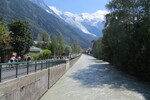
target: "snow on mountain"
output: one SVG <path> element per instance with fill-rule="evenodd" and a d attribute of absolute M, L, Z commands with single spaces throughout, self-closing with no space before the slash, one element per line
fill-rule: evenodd
<path fill-rule="evenodd" d="M 104 26 L 102 23 L 105 19 L 104 17 L 108 12 L 104 10 L 99 10 L 94 13 L 82 13 L 78 15 L 79 14 L 74 14 L 70 12 L 66 12 L 59 10 L 55 7 L 51 6 L 48 7 L 44 2 L 43 0 L 29 0 L 36 4 L 40 7 L 44 9 L 47 12 L 51 14 L 52 14 L 58 18 L 62 19 L 64 21 L 70 25 L 73 29 L 75 31 L 80 35 L 84 37 L 86 37 L 91 40 L 96 39 L 97 39 L 102 36 L 102 30 Z"/>
<path fill-rule="evenodd" d="M 96 25 L 100 22 L 102 22 L 106 19 L 105 18 L 104 16 L 109 12 L 102 10 L 100 10 L 96 12 L 91 14 L 87 13 L 83 13 L 80 15 L 82 18 L 83 19 L 82 22 L 85 22 L 86 20 L 86 22 L 91 24 L 91 26 L 99 27 Z"/>
<path fill-rule="evenodd" d="M 37 5 L 45 10 L 49 13 L 55 15 L 55 12 L 48 7 L 43 0 L 30 0 L 31 2 Z"/>
<path fill-rule="evenodd" d="M 90 25 L 93 29 L 94 26 L 96 28 L 94 29 L 99 28 L 99 23 L 102 23 L 105 19 L 104 15 L 105 16 L 108 12 L 103 10 L 100 10 L 94 13 L 83 13 L 79 15 L 71 13 L 72 12 L 64 12 L 59 10 L 55 7 L 51 6 L 48 7 L 58 16 L 62 19 L 66 21 L 66 22 L 74 27 L 75 27 L 81 30 L 82 32 L 87 34 L 93 37 L 98 37 L 97 34 L 90 31 L 89 30 L 86 26 L 88 25 L 89 28 Z M 85 25 L 86 23 L 87 25 Z"/>
<path fill-rule="evenodd" d="M 78 15 L 68 12 L 63 12 L 55 8 L 56 7 L 49 6 L 51 10 L 53 10 L 58 16 L 64 20 L 69 24 L 79 29 L 83 32 L 94 37 L 96 37 L 96 35 L 92 33 L 91 33 L 82 25 L 80 21 L 76 21 L 80 18 Z"/>

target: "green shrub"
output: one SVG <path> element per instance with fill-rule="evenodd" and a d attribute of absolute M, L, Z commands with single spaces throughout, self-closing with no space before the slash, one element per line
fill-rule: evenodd
<path fill-rule="evenodd" d="M 47 49 L 43 50 L 41 50 L 43 51 L 37 54 L 31 53 L 26 54 L 26 55 L 31 56 L 32 61 L 42 60 L 49 59 L 50 54 L 51 56 L 51 51 Z"/>
<path fill-rule="evenodd" d="M 32 61 L 34 61 L 38 60 L 39 54 L 40 53 L 36 54 L 32 53 L 27 53 L 29 54 L 25 54 L 31 56 Z"/>
<path fill-rule="evenodd" d="M 43 50 L 41 50 L 43 51 L 39 53 L 38 59 L 41 60 L 48 59 L 51 54 L 51 51 L 47 49 Z"/>

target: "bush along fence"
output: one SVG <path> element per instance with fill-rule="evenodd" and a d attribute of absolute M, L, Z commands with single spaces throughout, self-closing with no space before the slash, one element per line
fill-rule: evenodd
<path fill-rule="evenodd" d="M 67 60 L 43 60 L 41 61 L 34 61 L 24 62 L 8 63 L 0 63 L 0 82 L 2 82 L 10 79 L 17 78 L 21 76 L 29 74 L 35 72 L 45 69 L 47 69 L 51 67 L 54 67 L 58 65 L 66 63 Z M 78 56 L 76 56 L 72 58 L 69 59 L 72 60 L 80 56 L 79 54 Z"/>

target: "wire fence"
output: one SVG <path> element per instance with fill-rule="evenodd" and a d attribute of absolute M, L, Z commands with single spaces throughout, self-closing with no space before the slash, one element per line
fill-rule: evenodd
<path fill-rule="evenodd" d="M 63 64 L 66 63 L 66 60 L 44 60 L 40 61 L 34 61 L 24 62 L 8 63 L 0 63 L 0 82 L 11 79 L 21 77 L 19 76 L 27 75 L 27 74 L 39 71 L 45 69 L 56 66 L 57 65 Z"/>

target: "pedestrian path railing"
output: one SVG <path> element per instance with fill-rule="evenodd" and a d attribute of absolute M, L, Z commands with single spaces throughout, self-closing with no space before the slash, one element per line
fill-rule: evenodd
<path fill-rule="evenodd" d="M 36 72 L 41 70 L 56 66 L 61 64 L 66 63 L 66 60 L 43 60 L 41 61 L 34 61 L 24 62 L 8 63 L 0 63 L 0 82 L 11 79 L 20 77 L 20 76 L 29 74 L 30 73 Z"/>

